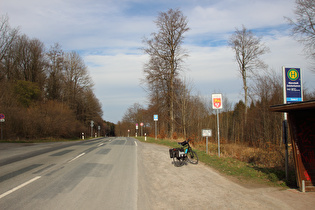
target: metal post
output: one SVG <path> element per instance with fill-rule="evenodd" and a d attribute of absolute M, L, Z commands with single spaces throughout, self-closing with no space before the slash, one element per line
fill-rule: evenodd
<path fill-rule="evenodd" d="M 219 123 L 219 113 L 217 108 L 217 130 L 218 134 L 217 132 L 218 138 L 218 155 L 220 158 L 220 138 Z"/>
<path fill-rule="evenodd" d="M 288 129 L 287 122 L 287 114 L 288 113 L 284 112 L 283 131 L 283 142 L 285 145 L 285 175 L 287 181 L 288 179 L 288 140 L 287 127 Z M 283 103 L 286 104 L 287 102 L 286 84 L 285 68 L 283 65 L 282 69 L 283 83 Z M 303 94 L 302 95 L 303 97 Z"/>
<path fill-rule="evenodd" d="M 143 126 L 141 126 L 141 136 L 143 136 Z"/>
<path fill-rule="evenodd" d="M 155 121 L 155 140 L 157 140 L 157 121 Z"/>
<path fill-rule="evenodd" d="M 285 145 L 285 177 L 287 181 L 288 179 L 288 135 L 287 128 L 288 130 L 287 122 L 286 118 L 283 122 L 283 142 Z"/>
<path fill-rule="evenodd" d="M 206 138 L 206 154 L 208 154 L 208 135 Z"/>
<path fill-rule="evenodd" d="M 1 126 L 1 140 L 3 140 L 3 133 L 2 126 L 2 122 L 0 122 Z"/>

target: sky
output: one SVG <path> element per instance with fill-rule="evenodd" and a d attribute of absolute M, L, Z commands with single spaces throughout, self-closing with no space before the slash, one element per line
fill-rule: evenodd
<path fill-rule="evenodd" d="M 94 84 L 94 92 L 102 106 L 104 120 L 116 123 L 121 120 L 127 109 L 135 103 L 139 103 L 146 108 L 148 101 L 147 93 L 141 80 L 144 79 L 143 70 L 144 65 L 149 59 L 141 49 L 144 45 L 142 41 L 144 37 L 149 38 L 151 33 L 158 32 L 154 22 L 160 12 L 165 12 L 169 9 L 180 9 L 187 18 L 190 30 L 185 34 L 183 46 L 188 52 L 189 56 L 185 61 L 185 69 L 180 75 L 192 84 L 194 93 L 199 95 L 210 102 L 212 93 L 220 93 L 232 103 L 236 103 L 243 98 L 242 82 L 232 49 L 228 47 L 227 41 L 237 28 L 245 27 L 261 37 L 266 46 L 270 48 L 270 52 L 261 57 L 272 70 L 281 74 L 282 66 L 289 67 L 302 68 L 304 88 L 315 92 L 315 73 L 311 71 L 312 65 L 303 52 L 303 46 L 290 36 L 290 27 L 284 17 L 294 18 L 295 0 L 147 0 L 29 0 L 25 1 L 17 0 L 0 0 L 0 15 L 8 15 L 11 27 L 19 27 L 21 33 L 25 34 L 30 38 L 36 38 L 42 41 L 47 49 L 55 43 L 59 43 L 64 51 L 77 51 L 84 60 Z"/>

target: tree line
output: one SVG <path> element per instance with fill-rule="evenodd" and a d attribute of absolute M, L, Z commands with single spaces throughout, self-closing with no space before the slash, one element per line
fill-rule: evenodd
<path fill-rule="evenodd" d="M 158 114 L 158 133 L 160 138 L 191 138 L 197 141 L 202 140 L 201 129 L 212 129 L 212 140 L 217 139 L 216 115 L 211 108 L 210 100 L 197 95 L 193 94 L 193 84 L 180 75 L 184 68 L 184 61 L 188 54 L 182 46 L 184 35 L 189 29 L 187 19 L 180 10 L 171 9 L 166 12 L 160 12 L 155 22 L 157 30 L 150 37 L 143 40 L 144 46 L 143 51 L 150 56 L 143 69 L 144 77 L 143 82 L 147 90 L 149 105 L 145 107 L 137 103 L 128 108 L 122 120 L 118 123 L 116 131 L 120 135 L 127 135 L 128 129 L 130 135 L 140 135 L 140 128 L 148 135 L 154 136 L 155 123 L 153 119 L 153 114 Z M 260 147 L 272 144 L 281 145 L 282 127 L 282 113 L 274 113 L 269 111 L 269 106 L 283 103 L 282 84 L 282 75 L 271 70 L 259 57 L 270 51 L 262 41 L 261 37 L 257 36 L 243 25 L 241 29 L 236 29 L 227 42 L 235 54 L 235 58 L 243 83 L 244 99 L 233 105 L 223 93 L 224 109 L 219 112 L 220 124 L 220 137 L 223 142 L 236 143 L 241 143 Z M 315 91 L 304 90 L 304 100 L 315 99 Z M 305 3 L 313 4 L 308 0 L 298 0 L 295 12 L 301 11 L 300 7 L 305 7 Z M 311 12 L 311 17 L 300 15 L 305 18 L 304 24 L 313 19 L 315 14 Z M 308 52 L 315 52 L 308 42 Z M 299 25 L 290 20 L 295 27 L 293 33 Z M 137 122 L 139 126 L 138 130 L 134 129 Z M 140 127 L 140 121 L 145 125 Z M 308 29 L 314 26 L 309 24 Z M 299 24 L 304 22 L 299 19 Z M 315 43 L 314 37 L 311 42 Z M 301 41 L 305 42 L 305 38 Z"/>
<path fill-rule="evenodd" d="M 89 75 L 88 70 L 81 56 L 75 51 L 69 52 L 65 52 L 57 42 L 47 50 L 42 42 L 38 39 L 34 38 L 29 38 L 26 34 L 21 34 L 17 28 L 10 27 L 8 16 L 5 15 L 0 17 L 0 99 L 0 112 L 5 115 L 5 123 L 3 123 L 3 135 L 4 139 L 26 139 L 51 137 L 58 138 L 68 138 L 79 137 L 84 133 L 89 137 L 91 133 L 90 121 L 94 121 L 93 136 L 100 125 L 102 134 L 113 133 L 114 129 L 110 122 L 103 121 L 101 105 L 93 91 L 93 83 Z"/>

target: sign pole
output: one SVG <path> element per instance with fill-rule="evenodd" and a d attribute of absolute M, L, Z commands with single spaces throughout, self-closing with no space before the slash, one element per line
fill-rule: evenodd
<path fill-rule="evenodd" d="M 302 70 L 299 68 L 285 68 L 283 65 L 282 69 L 283 77 L 283 96 L 284 104 L 297 102 L 302 101 L 303 101 L 303 89 L 302 74 Z M 283 126 L 283 142 L 285 145 L 285 172 L 286 180 L 288 180 L 288 133 L 287 118 L 287 114 L 285 111 L 284 115 Z"/>
<path fill-rule="evenodd" d="M 157 140 L 157 121 L 155 121 L 155 140 Z"/>
<path fill-rule="evenodd" d="M 140 129 L 141 135 L 142 137 L 143 135 L 143 129 L 144 123 L 141 122 L 140 125 L 140 127 L 141 131 Z"/>
<path fill-rule="evenodd" d="M 206 154 L 208 154 L 208 135 L 206 138 Z"/>
<path fill-rule="evenodd" d="M 288 151 L 287 134 L 287 114 L 285 111 L 283 115 L 284 116 L 283 125 L 283 142 L 285 145 L 285 177 L 287 181 L 288 179 Z M 283 103 L 286 104 L 287 102 L 286 85 L 286 77 L 285 68 L 283 65 L 282 69 L 283 77 Z"/>
<path fill-rule="evenodd" d="M 155 122 L 155 140 L 157 140 L 157 127 L 158 115 L 154 115 L 153 118 Z"/>
<path fill-rule="evenodd" d="M 218 137 L 217 135 L 218 143 L 218 155 L 220 158 L 220 139 L 219 122 L 219 113 L 218 109 L 222 109 L 223 105 L 222 107 L 222 94 L 212 94 L 212 108 L 217 110 L 217 133 Z"/>
<path fill-rule="evenodd" d="M 220 136 L 219 121 L 219 112 L 217 108 L 217 133 L 218 137 L 217 135 L 218 141 L 218 155 L 220 158 Z"/>
<path fill-rule="evenodd" d="M 2 126 L 2 122 L 0 123 L 1 125 L 1 140 L 3 140 L 3 133 Z"/>
<path fill-rule="evenodd" d="M 91 138 L 93 138 L 93 131 L 94 121 L 92 119 L 90 123 L 91 129 Z"/>

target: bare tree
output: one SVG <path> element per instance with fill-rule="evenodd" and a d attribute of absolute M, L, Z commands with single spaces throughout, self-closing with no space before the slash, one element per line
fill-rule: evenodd
<path fill-rule="evenodd" d="M 79 94 L 83 94 L 83 91 L 92 87 L 93 85 L 90 77 L 88 73 L 87 68 L 85 65 L 83 60 L 78 53 L 74 52 L 69 52 L 71 53 L 65 53 L 64 62 L 64 83 L 65 88 L 64 90 L 65 98 L 68 102 L 71 108 L 75 109 L 77 108 L 76 103 L 77 105 L 77 98 Z"/>
<path fill-rule="evenodd" d="M 144 72 L 148 75 L 153 75 L 158 77 L 157 81 L 166 81 L 170 123 L 169 128 L 170 135 L 174 132 L 175 128 L 174 99 L 174 84 L 175 78 L 179 73 L 182 68 L 183 59 L 188 55 L 182 47 L 182 45 L 184 38 L 184 33 L 188 31 L 189 29 L 187 25 L 187 19 L 180 10 L 169 9 L 167 12 L 161 12 L 158 17 L 155 23 L 158 29 L 157 33 L 151 33 L 152 39 L 144 39 L 144 43 L 146 44 L 146 48 L 143 49 L 145 53 L 149 55 L 150 57 L 149 65 L 147 65 Z"/>
<path fill-rule="evenodd" d="M 144 116 L 143 117 L 144 108 L 138 103 L 134 103 L 133 105 L 128 108 L 123 117 L 123 122 L 129 122 L 133 124 L 134 126 L 137 123 L 143 122 Z"/>
<path fill-rule="evenodd" d="M 9 20 L 8 16 L 1 16 L 0 19 L 0 62 L 1 62 L 5 55 L 7 51 L 10 47 L 13 42 L 17 36 L 18 34 L 18 29 L 12 29 L 9 24 Z"/>
<path fill-rule="evenodd" d="M 297 38 L 297 40 L 304 44 L 305 48 L 305 49 L 310 56 L 315 60 L 315 25 L 314 27 L 315 21 L 315 1 L 313 0 L 296 0 L 296 7 L 294 11 L 296 17 L 296 21 L 286 17 L 292 27 L 292 35 Z"/>
<path fill-rule="evenodd" d="M 64 53 L 60 45 L 56 43 L 55 45 L 51 47 L 51 48 L 47 54 L 48 59 L 47 72 L 47 85 L 46 83 L 47 98 L 53 100 L 62 100 L 62 91 L 63 79 L 64 57 Z"/>
<path fill-rule="evenodd" d="M 245 97 L 244 96 L 245 104 L 245 122 L 246 120 L 247 109 L 248 103 L 248 82 L 247 80 L 254 71 L 260 68 L 267 68 L 263 61 L 260 60 L 259 57 L 269 51 L 269 48 L 264 45 L 261 41 L 261 38 L 257 37 L 249 30 L 247 30 L 243 25 L 242 30 L 236 29 L 235 33 L 231 36 L 228 42 L 230 46 L 235 52 L 235 57 L 239 67 L 239 71 L 241 75 L 243 82 L 243 86 Z"/>

